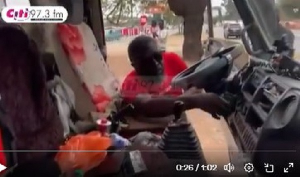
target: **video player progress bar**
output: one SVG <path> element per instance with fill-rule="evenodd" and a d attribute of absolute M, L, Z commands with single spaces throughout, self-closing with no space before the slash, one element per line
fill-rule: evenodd
<path fill-rule="evenodd" d="M 0 152 L 9 152 L 7 153 L 16 152 L 23 153 L 40 152 L 130 152 L 130 150 L 0 150 Z M 287 150 L 285 151 L 263 151 L 266 152 L 277 152 L 294 153 L 298 151 L 294 150 Z M 190 151 L 174 150 L 176 151 L 171 150 L 167 150 L 167 152 L 193 152 L 195 151 Z M 142 152 L 156 152 L 159 150 L 139 150 Z M 229 152 L 227 151 L 217 151 L 220 152 Z"/>
<path fill-rule="evenodd" d="M 61 18 L 43 18 L 45 19 L 38 18 L 29 19 L 32 21 L 63 21 L 63 19 Z"/>

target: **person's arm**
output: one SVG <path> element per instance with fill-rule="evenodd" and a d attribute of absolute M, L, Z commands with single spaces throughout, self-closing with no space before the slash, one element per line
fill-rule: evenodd
<path fill-rule="evenodd" d="M 167 116 L 173 114 L 174 108 L 174 103 L 177 101 L 183 101 L 185 104 L 185 109 L 187 110 L 195 108 L 199 107 L 198 106 L 198 100 L 200 96 L 195 97 L 185 96 L 181 96 L 176 98 L 174 97 L 166 97 L 162 96 L 160 97 L 156 97 L 143 100 L 140 102 L 135 102 L 134 105 L 138 114 L 141 114 L 145 116 L 152 117 L 162 117 Z"/>
<path fill-rule="evenodd" d="M 217 114 L 221 115 L 225 114 L 230 110 L 227 104 L 215 94 L 211 93 L 197 93 L 199 94 L 187 95 L 184 94 L 178 97 L 169 97 L 163 96 L 155 97 L 137 98 L 134 103 L 133 103 L 136 109 L 136 113 L 144 116 L 151 117 L 162 117 L 167 116 L 173 114 L 174 110 L 174 104 L 176 101 L 180 101 L 184 102 L 185 106 L 185 110 L 187 110 L 197 108 L 201 109 L 212 114 Z"/>

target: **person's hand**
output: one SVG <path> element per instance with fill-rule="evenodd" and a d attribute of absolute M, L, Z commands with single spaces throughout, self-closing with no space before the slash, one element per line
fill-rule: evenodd
<path fill-rule="evenodd" d="M 151 99 L 153 97 L 149 94 L 139 94 L 139 96 L 138 94 L 132 103 L 134 105 L 135 109 L 135 111 L 136 111 L 140 112 L 137 110 L 144 110 L 145 108 L 144 103 Z"/>
<path fill-rule="evenodd" d="M 204 93 L 204 90 L 203 89 L 199 89 L 196 87 L 192 87 L 187 90 L 183 92 L 185 93 L 182 94 L 187 95 L 191 95 L 200 93 Z"/>
<path fill-rule="evenodd" d="M 217 95 L 213 93 L 205 93 L 201 95 L 200 105 L 198 107 L 204 111 L 209 113 L 213 115 L 216 118 L 218 118 L 218 115 L 227 116 L 230 114 L 231 110 L 230 106 L 226 101 L 222 99 Z"/>
<path fill-rule="evenodd" d="M 152 97 L 152 95 L 148 94 L 141 94 L 137 95 L 133 103 L 133 105 L 140 105 L 144 102 L 151 99 Z"/>

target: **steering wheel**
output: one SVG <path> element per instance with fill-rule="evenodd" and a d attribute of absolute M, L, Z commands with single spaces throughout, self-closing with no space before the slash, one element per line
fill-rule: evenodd
<path fill-rule="evenodd" d="M 223 49 L 212 55 L 198 62 L 182 72 L 173 78 L 172 82 L 172 86 L 176 87 L 180 87 L 186 90 L 193 86 L 200 88 L 207 88 L 212 87 L 223 79 L 228 77 L 230 73 L 233 66 L 233 62 L 236 58 L 242 54 L 242 49 L 240 44 L 237 44 L 224 49 Z"/>

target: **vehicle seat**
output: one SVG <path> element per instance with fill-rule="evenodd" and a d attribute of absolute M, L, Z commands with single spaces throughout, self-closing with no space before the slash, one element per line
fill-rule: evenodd
<path fill-rule="evenodd" d="M 110 71 L 104 61 L 93 33 L 89 26 L 82 22 L 82 18 L 76 18 L 79 13 L 81 17 L 84 9 L 81 2 L 74 1 L 63 0 L 59 0 L 58 3 L 66 8 L 70 12 L 68 16 L 67 24 L 43 24 L 45 47 L 46 48 L 41 51 L 53 53 L 56 61 L 61 78 L 74 92 L 76 102 L 75 107 L 76 112 L 81 118 L 86 119 L 90 117 L 90 113 L 98 111 L 105 112 L 109 112 L 108 110 L 114 106 L 110 107 L 109 106 L 114 97 L 118 92 L 117 88 L 119 84 L 118 81 Z M 43 2 L 37 5 L 48 5 L 49 1 Z M 81 19 L 80 22 L 76 20 Z"/>
<path fill-rule="evenodd" d="M 74 92 L 76 102 L 75 109 L 80 118 L 87 119 L 89 118 L 91 112 L 110 112 L 114 107 L 113 101 L 118 93 L 119 82 L 109 69 L 103 58 L 103 57 L 100 51 L 93 32 L 88 25 L 82 22 L 84 9 L 82 5 L 83 0 L 75 1 L 63 0 L 59 0 L 58 3 L 66 8 L 69 13 L 66 24 L 43 24 L 44 34 L 43 34 L 46 45 L 41 47 L 43 52 L 49 52 L 54 54 L 56 62 L 61 78 Z M 39 5 L 48 5 L 49 1 L 45 1 L 38 4 Z"/>
<path fill-rule="evenodd" d="M 63 126 L 64 132 L 64 137 L 68 136 L 71 132 L 71 130 L 75 133 L 79 133 L 76 127 L 74 122 L 72 121 L 71 116 L 73 109 L 75 106 L 75 97 L 74 93 L 70 87 L 58 76 L 55 76 L 54 79 L 48 82 L 47 85 L 49 91 L 57 108 L 59 115 L 61 121 Z"/>
<path fill-rule="evenodd" d="M 55 61 L 55 58 L 53 54 L 49 52 L 46 52 L 42 54 L 42 60 L 45 68 L 46 74 L 47 88 L 53 101 L 57 108 L 60 120 L 61 120 L 64 131 L 64 136 L 66 137 L 70 134 L 70 130 L 71 128 L 76 132 L 76 128 L 71 119 L 71 113 L 74 109 L 75 105 L 75 97 L 74 93 L 70 87 L 59 77 L 60 75 L 57 65 Z"/>
<path fill-rule="evenodd" d="M 47 81 L 47 87 L 53 102 L 56 106 L 63 128 L 64 137 L 67 138 L 72 134 L 87 133 L 94 130 L 96 130 L 99 128 L 95 122 L 88 120 L 81 120 L 77 113 L 75 109 L 76 100 L 75 99 L 75 95 L 72 89 L 63 80 L 60 75 L 56 62 L 54 55 L 51 53 L 47 52 L 42 54 L 42 60 L 46 71 Z"/>
<path fill-rule="evenodd" d="M 112 109 L 115 109 L 114 105 L 114 101 L 119 98 L 118 95 L 119 82 L 115 75 L 111 72 L 104 59 L 99 48 L 93 32 L 87 24 L 83 23 L 79 25 L 75 25 L 61 24 L 57 25 L 58 36 L 64 50 L 68 57 L 68 61 L 73 71 L 81 83 L 83 88 L 88 92 L 91 100 L 95 106 L 96 111 L 103 113 L 110 113 Z"/>
<path fill-rule="evenodd" d="M 73 134 L 84 133 L 93 130 L 97 129 L 97 126 L 92 122 L 85 120 L 80 120 L 80 118 L 76 112 L 75 107 L 76 100 L 75 99 L 75 95 L 73 91 L 63 80 L 60 75 L 56 62 L 55 58 L 53 54 L 49 52 L 42 53 L 42 60 L 45 68 L 47 79 L 47 87 L 53 102 L 56 106 L 61 122 L 63 126 L 64 133 L 64 137 L 66 138 Z"/>

